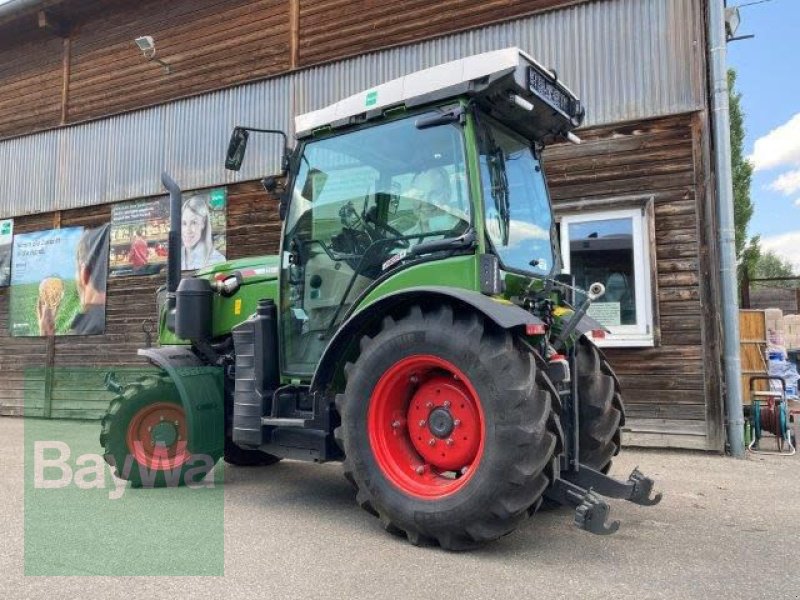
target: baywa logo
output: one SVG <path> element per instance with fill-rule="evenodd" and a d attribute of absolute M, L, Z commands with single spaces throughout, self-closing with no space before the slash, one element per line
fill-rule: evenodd
<path fill-rule="evenodd" d="M 87 453 L 78 455 L 72 460 L 75 454 L 66 442 L 53 440 L 49 441 L 35 441 L 33 447 L 34 489 L 50 490 L 67 488 L 71 486 L 83 490 L 107 489 L 109 500 L 118 500 L 124 495 L 129 480 L 133 487 L 150 488 L 175 487 L 184 486 L 191 489 L 215 487 L 215 477 L 211 474 L 216 462 L 210 455 L 189 453 L 184 442 L 179 442 L 174 452 L 169 452 L 164 444 L 160 444 L 151 450 L 146 450 L 140 441 L 133 442 L 133 453 L 126 456 L 123 465 L 116 465 L 113 457 L 108 456 L 108 462 L 101 454 Z"/>

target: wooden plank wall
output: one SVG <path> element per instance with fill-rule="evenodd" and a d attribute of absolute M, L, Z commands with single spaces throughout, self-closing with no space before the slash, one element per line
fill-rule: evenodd
<path fill-rule="evenodd" d="M 63 26 L 63 33 L 38 27 L 35 13 L 28 11 L 15 21 L 0 23 L 0 138 L 115 114 L 278 74 L 294 69 L 393 45 L 416 41 L 585 0 L 445 0 L 433 3 L 421 0 L 382 3 L 372 0 L 182 0 L 64 0 L 47 8 L 53 24 Z M 132 40 L 141 35 L 154 36 L 158 57 L 171 65 L 169 76 L 157 63 L 146 61 Z"/>
<path fill-rule="evenodd" d="M 581 132 L 582 144 L 553 146 L 545 151 L 544 160 L 556 212 L 560 203 L 579 201 L 591 202 L 644 194 L 653 196 L 655 209 L 655 245 L 657 277 L 657 333 L 661 344 L 652 348 L 609 348 L 607 354 L 622 383 L 631 428 L 654 432 L 667 431 L 694 447 L 705 447 L 707 402 L 720 402 L 714 389 L 720 384 L 706 345 L 716 330 L 704 312 L 701 276 L 709 268 L 704 263 L 703 239 L 699 207 L 702 198 L 693 129 L 697 115 L 681 115 L 649 121 L 595 128 Z"/>
<path fill-rule="evenodd" d="M 4 376 L 4 385 L 0 390 L 0 414 L 21 414 L 24 406 L 28 414 L 41 415 L 47 405 L 52 418 L 98 418 L 104 413 L 111 396 L 104 388 L 103 379 L 107 370 L 114 369 L 121 383 L 131 380 L 148 368 L 148 362 L 137 356 L 137 350 L 157 342 L 157 328 L 155 292 L 165 281 L 163 274 L 153 276 L 109 277 L 107 291 L 106 334 L 94 336 L 61 336 L 51 339 L 10 337 L 8 330 L 8 288 L 0 288 L 0 371 Z M 256 181 L 228 186 L 228 257 L 233 258 L 277 252 L 280 233 L 276 199 L 268 197 Z M 76 226 L 95 227 L 110 222 L 111 204 L 20 218 L 15 221 L 15 232 L 20 233 L 50 229 L 58 222 L 64 227 Z"/>
<path fill-rule="evenodd" d="M 379 2 L 375 0 L 299 0 L 299 36 L 298 65 L 303 66 L 320 63 L 382 48 L 446 34 L 569 4 L 575 4 L 574 0 L 443 0 L 434 3 L 427 0 L 411 0 Z"/>
<path fill-rule="evenodd" d="M 289 68 L 289 28 L 288 3 L 281 0 L 217 0 L 202 2 L 191 0 L 149 0 L 142 2 L 115 2 L 112 9 L 88 16 L 73 32 L 68 109 L 69 121 L 77 121 L 166 101 L 182 96 L 203 92 L 282 72 Z M 133 42 L 135 37 L 144 34 L 154 36 L 158 56 L 170 64 L 171 72 L 168 76 L 159 65 L 145 60 Z"/>
<path fill-rule="evenodd" d="M 47 32 L 31 29 L 23 34 L 5 36 L 0 33 L 0 138 L 42 129 L 59 125 L 61 116 L 62 59 L 63 41 Z"/>
<path fill-rule="evenodd" d="M 766 356 L 766 352 L 768 345 L 768 335 L 765 310 L 739 310 L 741 374 L 741 382 L 743 393 L 743 401 L 744 405 L 751 404 L 750 383 L 751 376 L 768 376 L 768 366 Z M 757 382 L 752 389 L 763 391 L 768 389 L 768 382 Z"/>

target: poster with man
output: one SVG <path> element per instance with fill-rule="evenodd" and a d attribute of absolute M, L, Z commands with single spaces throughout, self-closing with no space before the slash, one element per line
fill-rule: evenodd
<path fill-rule="evenodd" d="M 11 336 L 91 335 L 104 333 L 109 248 L 108 237 L 109 225 L 93 229 L 74 227 L 16 235 L 13 241 L 9 319 Z"/>
<path fill-rule="evenodd" d="M 165 267 L 167 260 L 167 243 L 169 228 L 169 203 L 166 197 L 152 200 L 137 200 L 112 206 L 110 265 L 110 271 L 113 276 L 124 275 L 151 275 L 161 272 Z"/>
<path fill-rule="evenodd" d="M 0 287 L 8 286 L 10 282 L 13 229 L 13 219 L 0 220 Z"/>
<path fill-rule="evenodd" d="M 165 270 L 168 256 L 169 212 L 169 200 L 165 197 L 151 200 L 138 200 L 116 205 L 112 209 L 110 269 L 112 275 L 152 275 Z M 224 187 L 185 194 L 182 205 L 181 270 L 194 270 L 224 261 L 226 252 L 226 213 L 227 193 Z"/>

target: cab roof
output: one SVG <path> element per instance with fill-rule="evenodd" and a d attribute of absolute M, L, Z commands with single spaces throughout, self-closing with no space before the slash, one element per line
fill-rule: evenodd
<path fill-rule="evenodd" d="M 567 134 L 583 122 L 584 109 L 574 93 L 558 80 L 555 73 L 547 69 L 517 47 L 474 55 L 415 72 L 360 92 L 321 109 L 300 115 L 295 118 L 295 131 L 298 139 L 309 137 L 317 130 L 335 129 L 358 124 L 381 117 L 387 110 L 403 107 L 407 109 L 460 97 L 471 97 L 488 112 L 532 140 L 548 143 L 565 139 Z"/>

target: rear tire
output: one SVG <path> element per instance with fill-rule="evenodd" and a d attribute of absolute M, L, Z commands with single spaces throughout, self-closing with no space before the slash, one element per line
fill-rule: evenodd
<path fill-rule="evenodd" d="M 220 456 L 192 455 L 185 449 L 188 437 L 186 419 L 177 389 L 167 376 L 147 375 L 124 387 L 120 394 L 112 400 L 101 422 L 100 444 L 104 449 L 104 459 L 114 470 L 116 476 L 130 481 L 133 487 L 171 487 L 200 482 L 211 470 Z"/>
<path fill-rule="evenodd" d="M 346 389 L 336 400 L 343 424 L 334 432 L 345 453 L 344 473 L 356 488 L 359 506 L 379 517 L 388 532 L 406 536 L 413 544 L 437 544 L 449 550 L 468 549 L 508 534 L 541 504 L 542 495 L 557 475 L 557 456 L 563 449 L 558 400 L 544 372 L 538 369 L 535 354 L 506 331 L 499 330 L 474 313 L 457 313 L 448 305 L 426 313 L 414 305 L 409 314 L 396 321 L 387 316 L 374 339 L 366 336 L 360 340 L 360 356 L 345 367 Z"/>
<path fill-rule="evenodd" d="M 580 434 L 579 439 L 580 453 L 580 462 L 596 470 L 606 473 L 610 470 L 613 457 L 619 453 L 621 446 L 621 428 L 625 421 L 625 412 L 621 394 L 619 381 L 602 352 L 588 339 L 582 336 L 577 346 L 578 388 L 580 407 Z"/>

